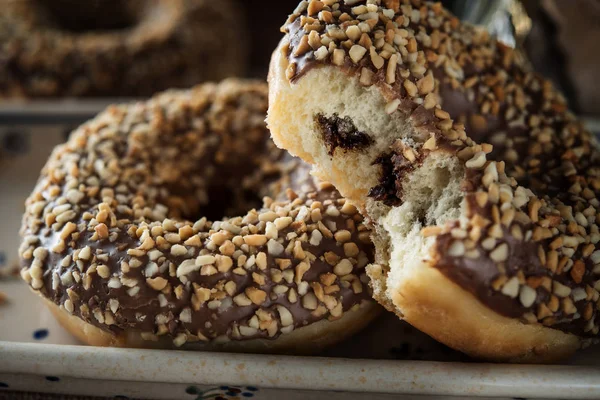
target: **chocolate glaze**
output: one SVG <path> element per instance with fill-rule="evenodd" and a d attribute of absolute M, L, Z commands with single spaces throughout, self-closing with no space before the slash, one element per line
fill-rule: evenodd
<path fill-rule="evenodd" d="M 483 256 L 473 259 L 465 257 L 456 258 L 448 255 L 448 248 L 452 242 L 451 233 L 446 233 L 439 236 L 436 243 L 436 253 L 435 266 L 445 275 L 480 299 L 485 299 L 486 304 L 497 312 L 507 317 L 520 318 L 532 308 L 535 310 L 538 305 L 547 303 L 553 294 L 541 285 L 536 288 L 537 298 L 533 306 L 528 308 L 523 307 L 521 303 L 492 288 L 494 281 L 500 276 L 494 262 L 488 257 Z M 503 226 L 504 237 L 501 241 L 509 246 L 508 258 L 504 264 L 509 277 L 522 273 L 525 280 L 532 278 L 538 280 L 543 277 L 551 278 L 547 267 L 542 264 L 538 255 L 538 246 L 548 246 L 548 241 L 537 242 L 518 240 Z M 588 336 L 584 330 L 587 322 L 582 318 L 570 320 L 560 308 L 554 316 L 553 327 L 571 333 Z M 491 211 L 489 205 L 483 209 L 476 204 L 474 193 L 467 193 L 468 215 L 490 215 Z M 571 288 L 578 286 L 567 276 L 558 274 L 551 277 L 564 285 Z M 594 285 L 595 279 L 589 271 L 591 265 L 587 265 L 582 281 L 583 285 Z M 482 255 L 487 253 L 480 243 L 476 247 Z M 569 323 L 561 323 L 562 318 Z M 526 224 L 525 229 L 532 226 Z"/>
<path fill-rule="evenodd" d="M 155 291 L 145 284 L 144 267 L 130 270 L 125 277 L 138 280 L 141 284 L 139 294 L 132 298 L 127 293 L 127 287 L 123 286 L 117 289 L 109 288 L 106 281 L 95 275 L 90 288 L 85 290 L 79 282 L 68 287 L 79 294 L 82 303 L 103 308 L 110 299 L 118 299 L 120 303 L 120 310 L 115 316 L 116 323 L 109 326 L 99 323 L 95 318 L 76 312 L 85 321 L 106 330 L 117 332 L 128 330 L 150 332 L 155 330 L 155 316 L 161 313 L 173 316 L 170 330 L 172 335 L 183 330 L 194 332 L 201 331 L 207 338 L 215 338 L 223 335 L 231 336 L 232 327 L 245 324 L 252 317 L 259 306 L 255 305 L 240 307 L 234 305 L 222 310 L 210 310 L 205 303 L 200 310 L 193 313 L 193 323 L 182 323 L 175 317 L 190 304 L 192 292 L 187 290 L 179 300 L 173 295 L 168 296 L 169 304 L 165 307 L 160 307 Z M 115 264 L 107 264 L 113 273 L 118 272 L 118 260 L 128 260 L 127 250 L 138 247 L 141 243 L 125 234 L 120 235 L 114 244 L 94 242 L 90 240 L 92 233 L 86 231 L 77 241 L 79 249 L 85 245 L 109 255 Z M 321 274 L 333 271 L 332 267 L 323 260 L 325 252 L 332 252 L 344 258 L 343 250 L 335 242 L 323 240 L 323 245 L 313 246 L 306 243 L 303 248 L 318 257 L 304 276 L 306 282 L 318 281 Z M 284 293 L 272 301 L 269 297 L 259 308 L 277 313 L 275 305 L 284 305 L 294 316 L 294 326 L 298 328 L 323 319 L 312 315 L 311 311 L 302 307 L 300 301 L 291 304 Z M 220 282 L 233 280 L 239 289 L 252 286 L 252 275 L 239 276 L 232 272 L 210 276 L 201 276 L 197 271 L 188 275 L 190 281 L 209 288 L 214 287 Z M 60 287 L 52 291 L 52 269 L 48 269 L 44 275 L 45 285 L 41 292 L 47 298 L 59 305 L 69 298 L 65 288 Z M 343 302 L 343 310 L 347 311 L 364 300 L 369 300 L 370 296 L 367 290 L 355 295 L 352 289 L 341 286 L 340 297 Z M 56 244 L 58 234 L 49 229 L 43 229 L 40 234 L 42 247 L 51 248 Z M 319 191 L 316 200 L 320 201 L 340 199 L 339 193 L 333 189 Z M 48 265 L 59 265 L 64 255 L 49 253 Z M 268 278 L 266 284 L 260 288 L 270 294 L 276 284 Z M 346 221 L 344 216 L 327 219 L 343 227 Z M 168 256 L 168 260 L 179 266 L 184 258 Z M 274 257 L 268 256 L 268 269 L 277 268 Z M 168 277 L 169 283 L 175 287 L 181 283 L 177 277 Z M 290 260 L 295 264 L 292 255 L 286 254 L 276 258 Z M 150 261 L 147 256 L 139 257 L 144 266 Z M 261 333 L 246 339 L 258 337 L 267 337 L 266 331 Z M 293 227 L 282 231 L 283 236 L 294 231 Z M 373 249 L 368 245 L 368 256 L 372 261 Z M 266 246 L 257 247 L 257 251 L 266 251 Z M 135 316 L 139 315 L 147 316 L 142 320 Z M 355 243 L 361 243 L 355 235 Z M 206 327 L 206 322 L 210 322 L 211 327 Z M 294 283 L 290 287 L 298 287 Z"/>
<path fill-rule="evenodd" d="M 519 303 L 515 304 L 514 300 L 492 289 L 493 281 L 499 277 L 495 264 L 487 255 L 472 259 L 465 257 L 458 258 L 449 256 L 448 249 L 453 240 L 450 233 L 444 233 L 437 238 L 435 254 L 438 258 L 434 259 L 435 267 L 461 286 L 481 299 L 486 299 L 486 304 L 504 316 L 519 318 L 528 310 Z M 531 242 L 515 239 L 505 227 L 503 227 L 505 242 L 509 247 L 509 257 L 505 263 L 511 276 L 516 275 L 521 270 L 526 278 L 530 277 L 546 276 L 547 270 L 541 264 L 537 254 L 537 245 Z M 482 208 L 476 203 L 474 191 L 466 193 L 467 209 L 467 216 L 471 217 L 475 215 L 491 215 L 491 208 L 489 204 Z M 481 174 L 470 170 L 467 174 L 467 180 L 477 182 L 481 180 Z M 540 287 L 539 291 L 544 301 L 550 296 Z M 483 254 L 488 254 L 479 242 L 476 248 Z M 454 226 L 458 227 L 458 222 L 454 222 Z"/>

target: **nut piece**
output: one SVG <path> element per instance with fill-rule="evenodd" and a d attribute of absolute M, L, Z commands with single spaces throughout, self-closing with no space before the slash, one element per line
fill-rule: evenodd
<path fill-rule="evenodd" d="M 485 152 L 481 151 L 475 154 L 471 159 L 466 162 L 466 167 L 472 169 L 479 169 L 483 168 L 487 160 L 486 161 L 486 156 Z"/>
<path fill-rule="evenodd" d="M 570 287 L 564 285 L 557 281 L 553 281 L 553 292 L 556 296 L 561 297 L 566 297 L 570 295 L 571 293 L 571 288 L 568 288 Z"/>
<path fill-rule="evenodd" d="M 267 237 L 264 235 L 255 234 L 257 235 L 248 235 L 243 238 L 245 243 L 251 246 L 256 246 L 256 247 L 265 245 L 267 242 Z"/>
<path fill-rule="evenodd" d="M 154 278 L 147 278 L 146 280 L 147 284 L 155 290 L 157 291 L 161 291 L 162 290 L 167 286 L 168 282 L 167 280 L 161 277 L 158 277 Z"/>
<path fill-rule="evenodd" d="M 340 262 L 335 265 L 334 269 L 334 273 L 339 276 L 343 276 L 347 275 L 351 273 L 353 268 L 352 263 L 347 259 L 342 259 Z"/>
<path fill-rule="evenodd" d="M 516 298 L 519 294 L 519 281 L 517 277 L 513 277 L 507 281 L 503 287 L 501 291 L 504 294 L 512 298 Z"/>
<path fill-rule="evenodd" d="M 345 51 L 342 49 L 336 49 L 335 51 L 334 49 L 333 55 L 332 62 L 336 65 L 340 66 L 343 65 L 345 57 Z"/>
<path fill-rule="evenodd" d="M 362 59 L 368 50 L 363 47 L 364 46 L 357 45 L 353 45 L 349 52 L 350 57 L 355 64 L 358 64 Z"/>
<path fill-rule="evenodd" d="M 508 246 L 506 243 L 502 243 L 495 249 L 490 253 L 490 257 L 493 261 L 498 262 L 503 262 L 507 260 L 508 258 Z"/>
<path fill-rule="evenodd" d="M 255 305 L 260 305 L 265 302 L 267 294 L 266 292 L 257 288 L 253 287 L 248 287 L 245 291 L 245 293 L 252 303 L 257 304 Z"/>
<path fill-rule="evenodd" d="M 197 298 L 200 304 L 204 303 L 210 299 L 211 291 L 210 289 L 201 287 L 198 285 L 194 283 L 194 291 Z"/>
<path fill-rule="evenodd" d="M 412 97 L 416 97 L 418 93 L 418 89 L 416 85 L 412 82 L 408 80 L 405 80 L 403 85 L 407 92 L 408 96 Z"/>
<path fill-rule="evenodd" d="M 316 296 L 311 292 L 303 296 L 302 301 L 302 306 L 307 309 L 310 310 L 314 310 L 317 308 L 318 302 Z"/>
<path fill-rule="evenodd" d="M 430 72 L 424 77 L 420 79 L 417 83 L 417 87 L 421 95 L 426 95 L 433 91 L 434 89 L 435 81 L 433 77 L 433 74 Z"/>
<path fill-rule="evenodd" d="M 108 279 L 110 276 L 110 269 L 107 267 L 109 266 L 103 265 L 102 264 L 97 266 L 96 271 L 101 278 Z"/>
<path fill-rule="evenodd" d="M 299 284 L 302 280 L 303 276 L 310 268 L 310 264 L 306 262 L 301 262 L 296 266 L 295 271 L 295 278 L 294 283 Z"/>
<path fill-rule="evenodd" d="M 234 297 L 233 300 L 238 306 L 249 306 L 253 303 L 245 293 L 240 293 L 240 294 Z"/>
<path fill-rule="evenodd" d="M 200 266 L 197 266 L 195 260 L 186 260 L 181 263 L 177 269 L 176 274 L 178 278 L 186 275 L 192 272 L 196 271 L 200 269 Z"/>
<path fill-rule="evenodd" d="M 282 326 L 286 327 L 292 325 L 294 321 L 293 322 L 293 317 L 289 310 L 285 307 L 278 304 L 277 309 L 277 310 L 280 316 Z"/>
<path fill-rule="evenodd" d="M 523 285 L 520 290 L 519 299 L 523 307 L 527 308 L 531 307 L 534 303 L 536 299 L 537 295 L 536 291 L 530 287 L 526 285 Z"/>

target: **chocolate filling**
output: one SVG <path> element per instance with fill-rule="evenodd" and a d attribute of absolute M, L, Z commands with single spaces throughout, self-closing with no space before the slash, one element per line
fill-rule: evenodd
<path fill-rule="evenodd" d="M 347 116 L 341 119 L 337 113 L 330 117 L 326 117 L 322 114 L 318 114 L 315 118 L 318 125 L 321 131 L 323 139 L 327 147 L 329 155 L 333 155 L 336 148 L 340 147 L 345 150 L 361 150 L 370 146 L 373 142 L 372 138 L 367 134 L 358 130 L 351 119 Z"/>
<path fill-rule="evenodd" d="M 381 165 L 380 184 L 370 189 L 368 196 L 389 206 L 399 205 L 401 201 L 397 194 L 396 185 L 397 177 L 394 172 L 393 153 L 381 154 L 373 163 L 373 165 Z"/>
<path fill-rule="evenodd" d="M 399 206 L 402 202 L 403 191 L 402 186 L 402 179 L 408 174 L 421 165 L 426 153 L 422 153 L 416 156 L 416 161 L 410 162 L 401 152 L 402 144 L 398 141 L 392 147 L 392 152 L 380 154 L 373 163 L 373 165 L 381 165 L 380 180 L 379 184 L 370 189 L 368 196 L 389 206 Z"/>

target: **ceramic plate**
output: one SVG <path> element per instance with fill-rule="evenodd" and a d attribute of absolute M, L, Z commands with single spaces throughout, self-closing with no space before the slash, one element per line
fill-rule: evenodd
<path fill-rule="evenodd" d="M 368 331 L 330 351 L 329 357 L 302 357 L 100 348 L 81 346 L 56 323 L 35 295 L 18 281 L 2 281 L 0 288 L 10 300 L 0 308 L 0 390 L 32 391 L 128 398 L 185 399 L 241 399 L 246 398 L 269 399 L 355 399 L 390 398 L 412 399 L 463 398 L 467 396 L 511 398 L 600 398 L 600 368 L 593 364 L 600 354 L 596 351 L 581 355 L 574 363 L 580 365 L 539 366 L 495 365 L 472 362 L 420 361 L 415 359 L 452 359 L 457 355 L 400 323 L 395 317 L 382 319 Z M 354 358 L 357 352 L 360 357 L 371 356 L 376 359 Z"/>
<path fill-rule="evenodd" d="M 383 398 L 439 398 L 443 396 L 483 396 L 509 398 L 600 398 L 600 348 L 589 349 L 562 366 L 527 366 L 480 364 L 443 346 L 401 322 L 394 315 L 385 315 L 367 330 L 318 357 L 294 357 L 170 351 L 110 349 L 82 346 L 56 323 L 39 299 L 18 280 L 4 277 L 0 281 L 0 292 L 7 298 L 0 306 L 0 391 L 17 390 L 133 398 L 230 399 L 256 398 L 261 399 L 372 399 L 376 393 Z M 72 126 L 61 124 L 31 126 L 11 124 L 0 127 L 0 271 L 6 271 L 17 265 L 18 232 L 23 201 L 35 184 L 38 174 L 53 146 L 64 141 Z"/>

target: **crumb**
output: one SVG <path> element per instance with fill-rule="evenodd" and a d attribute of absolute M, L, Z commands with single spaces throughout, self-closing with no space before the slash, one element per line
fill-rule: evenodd
<path fill-rule="evenodd" d="M 8 302 L 8 297 L 4 292 L 0 291 L 0 306 L 1 306 Z"/>

